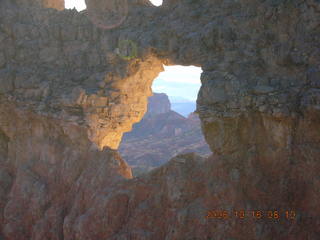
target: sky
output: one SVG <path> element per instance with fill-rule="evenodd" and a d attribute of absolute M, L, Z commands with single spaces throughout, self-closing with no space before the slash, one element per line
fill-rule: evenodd
<path fill-rule="evenodd" d="M 69 8 L 73 9 L 74 7 L 79 11 L 84 10 L 86 7 L 85 0 L 65 0 L 65 8 Z"/>
<path fill-rule="evenodd" d="M 158 77 L 154 81 L 152 87 L 153 91 L 156 92 L 166 93 L 167 95 L 172 96 L 181 97 L 193 101 L 197 100 L 197 95 L 200 88 L 201 84 L 200 78 L 202 71 L 200 67 L 191 66 L 185 67 L 187 66 L 180 66 L 164 66 L 165 71 L 160 73 Z"/>
<path fill-rule="evenodd" d="M 160 75 L 154 81 L 152 88 L 154 92 L 158 92 L 165 93 L 170 96 L 181 97 L 192 101 L 196 100 L 199 89 L 201 85 L 200 80 L 200 76 L 202 71 L 201 68 L 192 66 L 188 67 L 180 66 L 164 66 L 165 72 L 160 73 Z M 65 0 L 65 8 L 75 8 L 79 11 L 86 9 L 85 0 Z M 150 0 L 154 5 L 158 6 L 162 4 L 162 0 Z"/>

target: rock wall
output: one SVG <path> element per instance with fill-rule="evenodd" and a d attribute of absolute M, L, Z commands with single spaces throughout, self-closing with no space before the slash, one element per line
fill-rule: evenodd
<path fill-rule="evenodd" d="M 117 152 L 109 149 L 98 151 L 92 146 L 85 131 L 75 124 L 63 122 L 47 117 L 40 117 L 27 110 L 18 110 L 18 107 L 1 97 L 1 109 L 0 119 L 2 132 L 0 132 L 1 159 L 0 166 L 1 200 L 0 237 L 7 239 L 63 239 L 63 225 L 66 220 L 66 212 L 68 212 L 68 218 L 72 218 L 74 213 L 90 205 L 95 196 L 104 187 L 109 186 L 122 179 L 132 177 L 131 170 L 121 158 Z"/>
<path fill-rule="evenodd" d="M 9 7 L 13 7 L 11 6 L 18 7 L 23 7 L 21 8 L 28 7 L 37 6 L 49 8 L 53 8 L 59 10 L 63 10 L 65 7 L 65 1 L 63 0 L 2 0 L 1 2 L 2 6 Z"/>
<path fill-rule="evenodd" d="M 1 155 L 0 236 L 5 239 L 237 239 L 317 239 L 320 227 L 319 190 L 320 98 L 319 87 L 320 64 L 319 28 L 320 8 L 317 0 L 266 1 L 252 0 L 231 1 L 221 0 L 164 0 L 162 7 L 155 7 L 146 0 L 123 1 L 122 8 L 117 5 L 103 6 L 103 11 L 111 11 L 118 7 L 112 19 L 105 18 L 106 12 L 98 12 L 100 1 L 87 1 L 89 11 L 80 13 L 70 10 L 60 11 L 33 6 L 0 4 L 0 151 Z M 131 180 L 130 170 L 113 149 L 117 148 L 124 132 L 130 131 L 132 124 L 139 121 L 145 113 L 153 79 L 163 70 L 162 64 L 200 65 L 203 70 L 197 108 L 206 140 L 216 156 L 205 160 L 193 155 L 179 156 L 163 167 L 143 177 Z M 265 219 L 232 217 L 225 219 L 206 218 L 208 210 L 233 211 L 263 211 Z M 281 211 L 282 219 L 268 218 L 267 211 Z M 286 220 L 285 211 L 295 211 L 295 217 Z"/>

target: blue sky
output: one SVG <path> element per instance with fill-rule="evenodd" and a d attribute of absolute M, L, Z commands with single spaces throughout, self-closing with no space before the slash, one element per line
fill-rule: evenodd
<path fill-rule="evenodd" d="M 79 11 L 84 10 L 86 8 L 85 1 L 86 0 L 65 0 L 65 8 L 74 8 L 74 7 Z"/>
<path fill-rule="evenodd" d="M 164 66 L 165 71 L 161 73 L 154 81 L 152 88 L 154 92 L 161 92 L 165 93 L 170 96 L 175 96 L 182 97 L 189 100 L 195 101 L 201 84 L 200 82 L 201 68 L 192 66 L 188 67 L 180 66 Z M 79 11 L 86 9 L 85 0 L 65 0 L 65 8 L 75 8 Z M 158 6 L 162 4 L 162 0 L 150 0 L 154 5 Z"/>
<path fill-rule="evenodd" d="M 201 85 L 200 78 L 202 71 L 200 67 L 190 66 L 187 67 L 183 66 L 164 66 L 165 71 L 160 73 L 158 77 L 154 80 L 152 88 L 154 92 L 163 92 L 170 96 L 177 96 L 194 101 L 196 100 L 199 89 Z"/>

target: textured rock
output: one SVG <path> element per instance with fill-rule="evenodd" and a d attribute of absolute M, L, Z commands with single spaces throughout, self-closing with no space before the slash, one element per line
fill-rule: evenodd
<path fill-rule="evenodd" d="M 157 8 L 146 0 L 123 1 L 125 8 L 115 10 L 115 17 L 101 25 L 105 11 L 110 11 L 106 5 L 101 14 L 98 10 L 102 3 L 87 0 L 89 11 L 79 13 L 73 10 L 46 9 L 30 1 L 25 4 L 13 4 L 3 0 L 0 6 L 0 147 L 1 159 L 0 184 L 0 238 L 21 240 L 28 239 L 240 239 L 316 239 L 319 235 L 319 146 L 320 142 L 319 85 L 320 42 L 319 27 L 320 8 L 317 0 L 267 1 L 251 0 L 232 1 L 212 0 L 165 0 L 162 6 Z M 179 156 L 164 166 L 143 177 L 130 180 L 130 170 L 113 149 L 117 148 L 124 132 L 130 131 L 132 124 L 139 121 L 145 113 L 153 79 L 163 70 L 162 64 L 196 65 L 203 67 L 202 84 L 197 102 L 197 108 L 206 140 L 216 155 L 211 159 L 204 160 L 193 155 Z M 284 212 L 294 210 L 297 215 L 292 219 L 241 219 L 233 217 L 226 220 L 205 218 L 208 210 L 256 210 Z"/>
<path fill-rule="evenodd" d="M 2 4 L 6 6 L 13 6 L 11 5 L 22 7 L 39 6 L 49 8 L 54 8 L 59 10 L 63 10 L 65 7 L 65 1 L 63 0 L 2 0 L 1 4 Z"/>
<path fill-rule="evenodd" d="M 8 239 L 62 239 L 65 213 L 74 207 L 89 204 L 102 187 L 107 187 L 122 178 L 131 178 L 131 170 L 115 151 L 106 149 L 99 151 L 93 148 L 85 131 L 75 124 L 62 122 L 49 118 L 36 116 L 29 111 L 15 110 L 18 108 L 2 99 L 0 119 L 2 129 L 0 133 L 1 173 L 0 172 L 2 217 L 0 222 L 2 234 Z"/>

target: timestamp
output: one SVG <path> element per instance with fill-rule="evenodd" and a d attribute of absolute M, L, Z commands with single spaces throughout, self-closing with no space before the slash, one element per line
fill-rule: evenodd
<path fill-rule="evenodd" d="M 277 210 L 234 210 L 230 211 L 224 210 L 210 210 L 205 217 L 207 219 L 222 219 L 220 220 L 226 219 L 235 218 L 240 220 L 249 218 L 258 220 L 261 219 L 277 220 L 284 219 L 289 220 L 293 220 L 297 217 L 296 211 L 292 210 L 287 210 L 283 211 Z"/>

